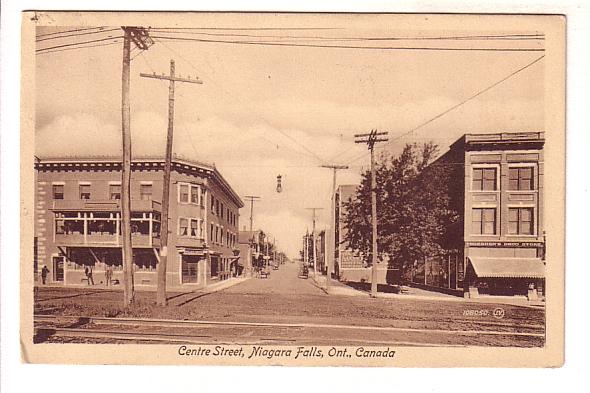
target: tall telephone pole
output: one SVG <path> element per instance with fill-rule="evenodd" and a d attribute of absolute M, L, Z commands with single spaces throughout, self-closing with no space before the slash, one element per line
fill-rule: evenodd
<path fill-rule="evenodd" d="M 314 267 L 314 274 L 317 279 L 317 251 L 315 235 L 316 214 L 316 210 L 321 210 L 324 208 L 319 208 L 315 207 L 317 208 L 305 208 L 308 210 L 312 210 L 312 240 Z"/>
<path fill-rule="evenodd" d="M 371 191 L 372 213 L 372 260 L 371 283 L 371 296 L 375 297 L 377 293 L 377 225 L 376 191 L 376 177 L 374 165 L 374 147 L 375 143 L 388 141 L 388 138 L 382 136 L 389 134 L 386 132 L 377 132 L 377 130 L 372 130 L 370 133 L 353 135 L 356 138 L 355 143 L 366 143 L 371 154 Z"/>
<path fill-rule="evenodd" d="M 328 243 L 326 255 L 327 270 L 326 291 L 330 291 L 331 278 L 333 270 L 335 258 L 335 232 L 336 228 L 335 221 L 335 203 L 336 181 L 336 176 L 337 170 L 348 169 L 348 166 L 342 165 L 322 165 L 321 167 L 325 168 L 329 168 L 333 170 L 332 194 L 331 197 L 331 213 L 330 230 L 327 245 Z"/>
<path fill-rule="evenodd" d="M 168 121 L 166 151 L 164 171 L 164 175 L 162 205 L 161 240 L 160 255 L 157 271 L 157 293 L 156 300 L 158 305 L 164 306 L 167 304 L 166 287 L 166 281 L 168 246 L 170 190 L 171 166 L 173 147 L 173 132 L 174 112 L 175 90 L 175 82 L 181 82 L 201 84 L 204 83 L 200 79 L 183 78 L 175 75 L 175 62 L 171 58 L 170 63 L 170 75 L 160 75 L 140 73 L 141 77 L 165 80 L 169 80 L 168 115 Z"/>
<path fill-rule="evenodd" d="M 253 246 L 254 241 L 253 226 L 253 210 L 254 202 L 261 199 L 259 196 L 247 195 L 245 197 L 247 201 L 250 201 L 250 231 L 251 235 L 249 251 L 249 260 L 248 265 L 246 268 L 246 274 L 249 278 L 252 273 Z"/>
<path fill-rule="evenodd" d="M 121 192 L 121 211 L 122 253 L 122 259 L 124 270 L 124 306 L 126 307 L 131 304 L 134 300 L 133 265 L 133 257 L 131 237 L 131 208 L 130 189 L 131 167 L 131 144 L 130 121 L 130 60 L 131 40 L 141 50 L 147 50 L 153 42 L 148 35 L 147 30 L 141 27 L 122 26 L 124 33 L 122 70 L 122 148 L 123 152 L 122 167 Z"/>

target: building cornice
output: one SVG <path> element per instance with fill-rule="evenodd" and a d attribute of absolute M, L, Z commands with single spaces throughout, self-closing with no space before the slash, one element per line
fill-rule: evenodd
<path fill-rule="evenodd" d="M 121 170 L 122 162 L 117 158 L 101 156 L 95 157 L 69 157 L 39 158 L 35 159 L 35 169 L 56 170 Z M 239 196 L 231 187 L 215 166 L 202 162 L 175 157 L 172 161 L 172 170 L 183 171 L 206 177 L 216 182 L 230 197 L 236 204 L 240 208 L 244 207 L 244 203 Z M 164 159 L 160 158 L 146 157 L 134 158 L 132 161 L 132 169 L 137 170 L 163 170 L 164 166 Z"/>

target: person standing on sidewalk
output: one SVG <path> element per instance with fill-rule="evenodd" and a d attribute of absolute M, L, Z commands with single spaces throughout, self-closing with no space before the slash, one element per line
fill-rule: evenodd
<path fill-rule="evenodd" d="M 44 265 L 41 271 L 42 283 L 44 285 L 46 285 L 47 278 L 49 271 L 49 270 L 46 265 Z"/>
<path fill-rule="evenodd" d="M 88 285 L 94 285 L 93 274 L 92 270 L 92 266 L 86 266 L 85 268 L 85 272 L 87 279 Z"/>
<path fill-rule="evenodd" d="M 112 265 L 107 265 L 105 273 L 106 279 L 106 286 L 111 286 L 112 284 L 112 278 L 113 272 Z"/>

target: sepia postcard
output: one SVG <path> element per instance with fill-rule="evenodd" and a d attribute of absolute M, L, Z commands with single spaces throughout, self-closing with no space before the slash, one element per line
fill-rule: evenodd
<path fill-rule="evenodd" d="M 27 12 L 22 13 L 21 180 L 21 358 L 26 363 L 432 367 L 559 367 L 564 363 L 565 16 L 551 15 L 190 12 Z"/>

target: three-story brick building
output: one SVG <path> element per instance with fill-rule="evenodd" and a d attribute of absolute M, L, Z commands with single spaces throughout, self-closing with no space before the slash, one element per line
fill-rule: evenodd
<path fill-rule="evenodd" d="M 520 133 L 467 134 L 452 144 L 449 150 L 432 164 L 452 167 L 450 179 L 452 183 L 451 204 L 460 216 L 457 227 L 447 228 L 450 240 L 445 255 L 432 255 L 419 263 L 424 265 L 417 268 L 420 274 L 413 277 L 414 281 L 429 286 L 461 291 L 468 297 L 476 297 L 482 295 L 519 295 L 534 299 L 544 295 L 545 269 L 544 206 L 544 132 L 524 132 Z"/>
<path fill-rule="evenodd" d="M 48 282 L 69 285 L 88 285 L 85 268 L 92 268 L 95 284 L 105 283 L 107 266 L 113 268 L 113 284 L 122 283 L 123 276 L 121 251 L 122 247 L 120 210 L 121 184 L 121 161 L 111 158 L 69 158 L 37 159 L 36 166 L 35 272 L 45 265 L 49 270 Z M 237 253 L 239 209 L 244 206 L 240 198 L 214 166 L 190 160 L 175 158 L 172 163 L 169 223 L 167 286 L 187 289 L 202 287 L 213 281 L 230 277 L 230 266 Z M 131 179 L 131 222 L 134 271 L 135 287 L 155 288 L 157 280 L 156 268 L 160 247 L 160 236 L 164 159 L 145 158 L 133 160 Z"/>

